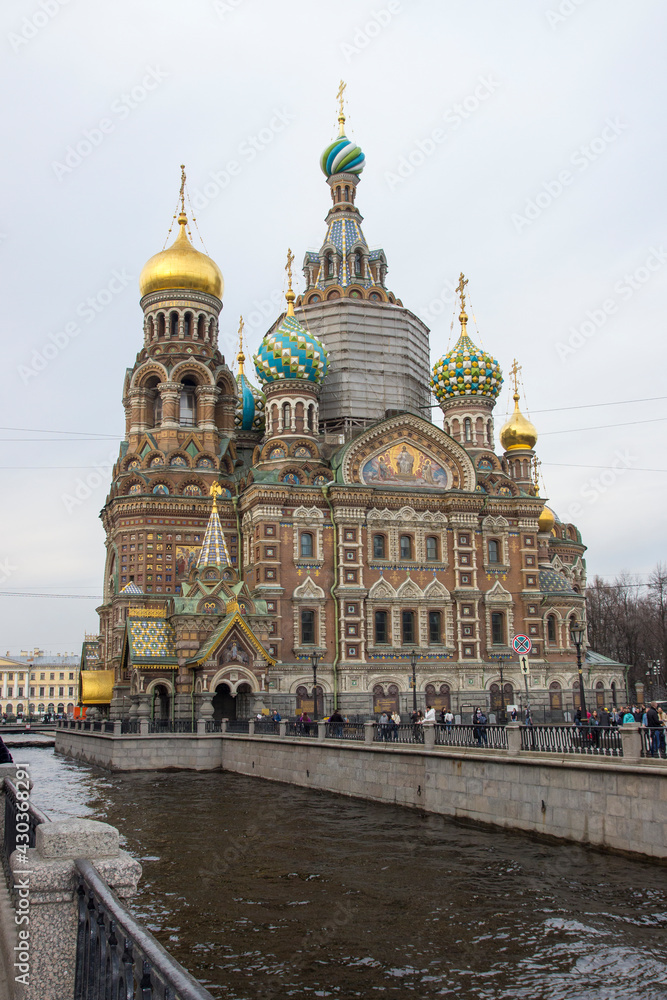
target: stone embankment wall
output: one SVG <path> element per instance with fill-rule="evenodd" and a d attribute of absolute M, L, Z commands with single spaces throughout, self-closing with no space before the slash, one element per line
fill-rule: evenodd
<path fill-rule="evenodd" d="M 427 749 L 408 745 L 393 746 L 240 735 L 120 737 L 67 730 L 57 733 L 56 750 L 111 769 L 163 770 L 171 768 L 201 770 L 225 769 L 237 773 L 370 800 L 415 808 L 456 819 L 482 823 L 667 861 L 667 765 L 657 761 L 627 763 L 623 758 L 596 758 L 491 750 L 452 748 Z"/>

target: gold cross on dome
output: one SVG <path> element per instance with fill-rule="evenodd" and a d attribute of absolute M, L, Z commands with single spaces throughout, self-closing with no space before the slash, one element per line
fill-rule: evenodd
<path fill-rule="evenodd" d="M 510 374 L 513 379 L 514 383 L 514 394 L 517 395 L 518 393 L 518 383 L 519 373 L 521 372 L 522 368 L 518 363 L 516 359 L 514 359 Z"/>
<path fill-rule="evenodd" d="M 461 308 L 463 312 L 465 309 L 465 288 L 468 283 L 468 279 L 465 279 L 463 272 L 460 272 L 459 284 L 456 289 L 460 296 L 461 304 Z"/>
<path fill-rule="evenodd" d="M 339 135 L 343 136 L 344 132 L 345 117 L 344 110 L 344 92 L 346 88 L 346 84 L 341 78 L 337 95 L 337 99 L 339 103 L 339 113 L 338 117 L 339 127 Z"/>
<path fill-rule="evenodd" d="M 293 253 L 292 253 L 291 249 L 288 249 L 287 258 L 287 263 L 285 267 L 288 275 L 289 291 L 292 291 L 292 264 L 295 258 Z"/>
<path fill-rule="evenodd" d="M 185 184 L 186 180 L 185 165 L 181 163 L 180 167 L 181 171 L 181 183 L 179 195 L 180 199 L 181 207 L 181 213 L 185 213 L 184 201 L 185 193 Z"/>

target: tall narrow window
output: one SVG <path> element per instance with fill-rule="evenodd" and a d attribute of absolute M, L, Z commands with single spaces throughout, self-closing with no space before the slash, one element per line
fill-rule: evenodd
<path fill-rule="evenodd" d="M 386 540 L 384 535 L 380 534 L 375 534 L 373 537 L 373 557 L 377 559 L 384 559 L 386 556 Z"/>
<path fill-rule="evenodd" d="M 470 418 L 464 418 L 464 439 L 466 443 L 472 443 L 472 423 Z"/>
<path fill-rule="evenodd" d="M 158 390 L 155 390 L 155 395 L 153 403 L 153 427 L 160 427 L 162 422 L 162 400 Z"/>
<path fill-rule="evenodd" d="M 187 312 L 184 317 L 184 335 L 189 338 L 192 334 L 192 330 L 193 326 L 192 321 L 192 314 L 189 312 Z"/>
<path fill-rule="evenodd" d="M 404 644 L 414 644 L 415 640 L 415 613 L 412 611 L 402 611 L 402 639 Z"/>
<path fill-rule="evenodd" d="M 300 554 L 302 558 L 311 557 L 313 556 L 313 535 L 309 532 L 302 532 L 300 536 Z"/>
<path fill-rule="evenodd" d="M 556 644 L 556 619 L 554 615 L 549 615 L 547 619 L 547 639 L 550 644 Z"/>
<path fill-rule="evenodd" d="M 412 537 L 408 535 L 402 535 L 400 538 L 400 556 L 401 560 L 410 560 L 413 558 L 412 553 L 413 550 Z"/>
<path fill-rule="evenodd" d="M 354 272 L 355 276 L 362 276 L 362 257 L 360 252 L 356 252 L 354 258 Z"/>
<path fill-rule="evenodd" d="M 437 611 L 429 611 L 429 643 L 433 644 L 437 644 L 441 643 L 441 612 Z"/>
<path fill-rule="evenodd" d="M 504 644 L 505 640 L 504 615 L 500 612 L 495 612 L 491 614 L 492 636 L 492 643 L 496 645 Z"/>
<path fill-rule="evenodd" d="M 334 273 L 333 257 L 330 253 L 326 255 L 326 277 L 329 278 L 333 277 Z"/>
<path fill-rule="evenodd" d="M 438 546 L 438 539 L 434 536 L 428 536 L 426 540 L 426 557 L 428 561 L 437 561 L 439 557 Z"/>
<path fill-rule="evenodd" d="M 282 413 L 283 411 L 283 431 L 287 432 L 291 430 L 291 405 L 287 402 L 283 404 Z"/>
<path fill-rule="evenodd" d="M 307 425 L 310 432 L 314 431 L 314 416 L 315 408 L 313 404 L 309 404 L 307 412 Z"/>
<path fill-rule="evenodd" d="M 375 611 L 375 644 L 386 644 L 388 641 L 388 613 L 385 611 Z"/>
<path fill-rule="evenodd" d="M 488 547 L 489 563 L 500 563 L 499 552 L 499 544 L 497 540 L 491 539 L 488 543 Z"/>
<path fill-rule="evenodd" d="M 178 333 L 178 315 L 176 312 L 172 312 L 169 317 L 170 327 L 170 337 L 177 337 Z"/>
<path fill-rule="evenodd" d="M 204 315 L 200 313 L 198 320 L 197 335 L 198 339 L 203 341 L 205 338 L 205 322 Z"/>
<path fill-rule="evenodd" d="M 311 610 L 304 610 L 301 611 L 301 641 L 303 645 L 311 644 L 315 644 L 315 612 Z"/>
<path fill-rule="evenodd" d="M 196 404 L 195 385 L 184 383 L 181 391 L 180 400 L 180 411 L 179 422 L 181 426 L 194 426 L 196 423 Z"/>

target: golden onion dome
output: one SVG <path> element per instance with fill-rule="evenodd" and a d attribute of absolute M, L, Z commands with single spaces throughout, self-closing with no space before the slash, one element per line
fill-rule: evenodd
<path fill-rule="evenodd" d="M 533 424 L 522 414 L 519 408 L 519 395 L 516 391 L 514 395 L 515 408 L 513 414 L 500 431 L 500 441 L 505 451 L 533 449 L 538 439 L 537 431 Z"/>
<path fill-rule="evenodd" d="M 186 213 L 182 210 L 178 217 L 179 234 L 171 246 L 151 257 L 142 269 L 139 282 L 142 297 L 152 292 L 170 289 L 183 289 L 200 291 L 222 299 L 224 282 L 220 269 L 212 259 L 192 246 L 186 231 L 187 219 Z"/>
<path fill-rule="evenodd" d="M 538 532 L 552 533 L 551 532 L 555 524 L 555 516 L 552 510 L 546 506 L 544 506 L 538 520 Z"/>

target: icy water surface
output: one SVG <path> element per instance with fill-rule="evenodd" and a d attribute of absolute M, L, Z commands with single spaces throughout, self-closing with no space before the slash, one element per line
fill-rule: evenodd
<path fill-rule="evenodd" d="M 104 820 L 120 828 L 125 848 L 141 861 L 144 873 L 132 908 L 176 958 L 220 1000 L 282 1000 L 289 997 L 379 998 L 446 997 L 470 1000 L 667 1000 L 667 869 L 570 846 L 545 845 L 521 836 L 475 829 L 405 809 L 371 804 L 230 774 L 160 773 L 113 774 L 54 755 L 51 749 L 14 750 L 15 759 L 32 763 L 33 800 L 54 819 L 72 815 Z"/>

